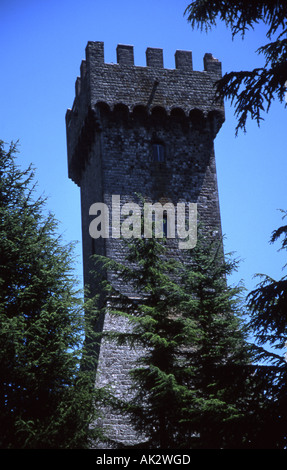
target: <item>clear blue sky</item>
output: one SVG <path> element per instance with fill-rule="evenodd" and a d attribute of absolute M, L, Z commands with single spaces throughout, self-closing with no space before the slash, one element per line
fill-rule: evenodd
<path fill-rule="evenodd" d="M 204 52 L 210 52 L 223 63 L 223 72 L 248 69 L 263 65 L 263 59 L 254 52 L 266 42 L 264 26 L 260 25 L 242 41 L 239 37 L 232 41 L 230 32 L 222 24 L 208 34 L 192 30 L 183 14 L 189 0 L 147 0 L 140 2 L 129 0 L 77 0 L 0 0 L 0 138 L 6 142 L 20 140 L 19 164 L 24 168 L 31 162 L 37 168 L 38 191 L 48 196 L 48 207 L 60 222 L 60 229 L 67 241 L 81 240 L 80 209 L 79 189 L 68 179 L 67 164 L 65 118 L 66 109 L 73 106 L 75 80 L 80 72 L 80 64 L 85 54 L 85 48 L 88 41 L 105 41 L 105 62 L 116 62 L 116 47 L 118 43 L 134 45 L 135 65 L 145 65 L 145 51 L 147 47 L 159 47 L 164 49 L 164 66 L 173 69 L 175 49 L 192 50 L 195 70 L 202 70 Z M 253 275 L 257 272 L 267 273 L 276 278 L 282 277 L 282 267 L 286 260 L 283 253 L 276 252 L 279 245 L 269 245 L 271 231 L 281 225 L 281 215 L 278 209 L 287 209 L 286 177 L 287 173 L 286 144 L 286 108 L 276 101 L 259 129 L 254 122 L 249 122 L 246 135 L 241 133 L 235 138 L 235 126 L 234 109 L 226 101 L 226 121 L 215 142 L 215 146 L 223 232 L 226 236 L 225 251 L 233 251 L 242 260 L 238 274 L 232 277 L 232 283 L 242 278 L 248 291 L 256 284 Z M 76 249 L 81 263 L 81 242 Z M 82 273 L 80 263 L 77 272 Z"/>

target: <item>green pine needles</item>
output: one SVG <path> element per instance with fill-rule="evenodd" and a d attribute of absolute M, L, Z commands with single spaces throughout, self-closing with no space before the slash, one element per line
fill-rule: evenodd
<path fill-rule="evenodd" d="M 129 402 L 122 405 L 138 430 L 146 436 L 145 446 L 152 448 L 213 448 L 227 447 L 234 438 L 230 430 L 235 429 L 242 412 L 237 401 L 242 392 L 231 377 L 231 369 L 234 377 L 236 368 L 249 361 L 249 353 L 239 314 L 239 290 L 227 287 L 226 276 L 234 267 L 234 263 L 225 261 L 222 254 L 222 240 L 214 239 L 207 241 L 200 235 L 196 248 L 185 253 L 185 263 L 166 257 L 166 245 L 155 238 L 147 239 L 134 239 L 128 243 L 127 263 L 122 265 L 113 260 L 96 257 L 106 269 L 114 271 L 136 295 L 135 300 L 113 289 L 112 284 L 106 284 L 108 299 L 117 299 L 111 302 L 113 308 L 108 313 L 128 317 L 133 327 L 130 333 L 111 334 L 112 339 L 141 348 L 144 352 L 131 372 L 133 397 Z"/>
<path fill-rule="evenodd" d="M 77 287 L 77 282 L 73 272 L 72 244 L 64 245 L 57 231 L 57 223 L 52 215 L 45 215 L 44 211 L 46 202 L 43 198 L 35 198 L 34 172 L 32 168 L 21 170 L 15 163 L 17 146 L 13 143 L 7 151 L 2 140 L 0 146 L 0 345 L 0 448 L 50 448 L 80 448 L 87 447 L 89 439 L 89 424 L 96 411 L 94 404 L 93 376 L 81 368 L 81 364 L 86 358 L 83 342 L 84 321 L 82 296 Z"/>
<path fill-rule="evenodd" d="M 230 99 L 235 106 L 235 115 L 237 119 L 236 135 L 240 129 L 246 132 L 246 124 L 249 117 L 259 125 L 263 119 L 262 115 L 268 112 L 272 103 L 276 98 L 286 106 L 285 99 L 287 75 L 286 61 L 287 57 L 287 41 L 286 37 L 287 27 L 287 6 L 285 0 L 234 0 L 230 2 L 222 0 L 193 0 L 186 8 L 185 13 L 192 28 L 198 28 L 207 32 L 216 26 L 217 22 L 222 22 L 231 30 L 232 38 L 238 35 L 244 37 L 247 31 L 253 29 L 257 24 L 261 23 L 266 26 L 266 37 L 269 42 L 257 49 L 256 53 L 263 55 L 265 62 L 264 67 L 258 67 L 250 70 L 226 73 L 216 84 L 216 97 L 220 102 L 225 98 Z"/>

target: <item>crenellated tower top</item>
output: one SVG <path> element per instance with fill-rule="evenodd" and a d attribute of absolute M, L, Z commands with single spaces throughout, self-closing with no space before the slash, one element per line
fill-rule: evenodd
<path fill-rule="evenodd" d="M 117 107 L 125 108 L 127 113 L 132 114 L 140 111 L 151 114 L 156 110 L 160 110 L 169 116 L 175 112 L 180 113 L 188 120 L 193 114 L 206 119 L 212 119 L 215 137 L 225 119 L 223 103 L 214 102 L 214 84 L 222 77 L 221 62 L 213 57 L 210 53 L 205 54 L 203 61 L 204 71 L 193 71 L 192 52 L 180 50 L 175 51 L 175 69 L 164 69 L 163 50 L 159 48 L 146 48 L 146 66 L 135 66 L 134 61 L 134 49 L 132 45 L 118 45 L 116 50 L 117 64 L 104 62 L 104 42 L 88 42 L 86 49 L 86 58 L 81 63 L 80 74 L 75 83 L 75 97 L 72 109 L 67 109 L 66 120 L 68 139 L 68 153 L 70 176 L 76 183 L 77 181 L 73 160 L 75 156 L 76 146 L 84 125 L 89 128 L 88 121 L 92 116 L 94 128 L 99 120 L 97 120 L 97 111 L 100 107 L 105 106 L 112 111 Z"/>

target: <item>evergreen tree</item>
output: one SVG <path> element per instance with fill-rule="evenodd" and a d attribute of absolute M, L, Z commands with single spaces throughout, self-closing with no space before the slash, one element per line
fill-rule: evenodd
<path fill-rule="evenodd" d="M 133 240 L 129 245 L 127 264 L 123 266 L 114 261 L 97 257 L 108 269 L 112 270 L 141 297 L 136 302 L 115 290 L 108 284 L 108 294 L 117 298 L 117 304 L 111 312 L 115 315 L 123 315 L 129 319 L 133 327 L 131 334 L 111 334 L 120 341 L 128 341 L 131 345 L 142 348 L 144 353 L 131 372 L 133 383 L 133 398 L 126 406 L 126 411 L 130 413 L 137 428 L 149 438 L 149 447 L 170 448 L 219 448 L 234 445 L 234 440 L 242 438 L 234 431 L 242 414 L 243 384 L 239 387 L 240 380 L 234 380 L 236 368 L 248 363 L 249 357 L 244 333 L 240 322 L 237 300 L 238 290 L 227 287 L 226 276 L 235 265 L 222 259 L 222 241 L 206 241 L 202 238 L 190 253 L 185 252 L 185 264 L 166 258 L 165 245 L 154 238 Z"/>
<path fill-rule="evenodd" d="M 186 8 L 187 19 L 193 27 L 198 27 L 207 31 L 216 25 L 218 21 L 222 21 L 231 29 L 232 37 L 239 34 L 243 37 L 248 29 L 252 29 L 257 23 L 261 22 L 267 26 L 266 36 L 269 42 L 258 49 L 258 54 L 263 54 L 265 61 L 264 67 L 259 67 L 251 70 L 226 73 L 216 84 L 216 94 L 218 99 L 229 98 L 235 103 L 235 114 L 239 120 L 236 129 L 236 134 L 240 128 L 246 131 L 246 122 L 248 117 L 255 119 L 259 126 L 264 111 L 268 112 L 273 100 L 277 97 L 280 102 L 284 102 L 284 96 L 286 92 L 287 70 L 287 5 L 285 0 L 234 0 L 229 2 L 222 0 L 194 0 Z"/>
<path fill-rule="evenodd" d="M 257 342 L 260 346 L 267 344 L 273 348 L 273 352 L 266 350 L 258 348 L 259 359 L 267 360 L 273 364 L 278 365 L 282 364 L 283 355 L 279 352 L 284 350 L 286 346 L 287 330 L 287 277 L 285 274 L 281 279 L 276 280 L 267 275 L 257 274 L 262 280 L 258 285 L 248 296 L 248 305 L 251 315 L 250 325 L 256 338 Z M 287 226 L 283 225 L 277 229 L 273 231 L 270 242 L 274 243 L 282 237 L 281 246 L 280 250 L 287 250 Z M 273 353 L 277 350 L 279 354 Z M 283 219 L 287 214 L 285 213 Z"/>
<path fill-rule="evenodd" d="M 258 432 L 261 444 L 268 448 L 286 448 L 287 398 L 287 366 L 286 361 L 287 315 L 287 278 L 285 274 L 281 279 L 276 280 L 267 275 L 260 274 L 261 281 L 255 289 L 249 293 L 247 298 L 250 315 L 249 327 L 255 338 L 254 352 L 255 360 L 264 365 L 258 368 L 258 380 L 264 393 L 263 405 L 260 411 L 264 418 L 260 420 L 261 428 Z M 277 229 L 273 231 L 270 242 L 274 243 L 281 238 L 281 250 L 287 250 L 287 226 L 283 225 Z"/>
<path fill-rule="evenodd" d="M 206 239 L 201 235 L 198 240 L 197 246 L 188 254 L 183 271 L 182 287 L 185 299 L 180 303 L 180 308 L 186 310 L 186 314 L 196 320 L 199 334 L 197 343 L 190 353 L 189 358 L 190 363 L 195 365 L 192 386 L 195 394 L 190 411 L 192 421 L 196 431 L 200 437 L 196 445 L 205 448 L 220 448 L 241 447 L 243 443 L 243 435 L 238 432 L 240 423 L 244 417 L 245 394 L 247 386 L 243 371 L 250 362 L 251 358 L 246 339 L 245 327 L 242 321 L 241 315 L 242 305 L 240 300 L 241 288 L 228 287 L 227 277 L 237 267 L 237 262 L 223 256 L 223 245 L 222 240 L 214 239 Z"/>
<path fill-rule="evenodd" d="M 95 412 L 93 404 L 93 390 L 90 373 L 81 370 L 81 360 L 87 361 L 83 345 L 83 330 L 84 324 L 83 307 L 80 293 L 77 289 L 73 269 L 72 244 L 64 245 L 57 231 L 57 223 L 53 215 L 44 215 L 45 201 L 42 197 L 34 199 L 34 172 L 31 166 L 23 171 L 15 164 L 16 145 L 12 144 L 7 152 L 1 140 L 0 145 L 0 366 L 1 370 L 0 393 L 0 448 L 68 448 L 85 447 L 88 442 L 89 433 L 88 426 Z"/>

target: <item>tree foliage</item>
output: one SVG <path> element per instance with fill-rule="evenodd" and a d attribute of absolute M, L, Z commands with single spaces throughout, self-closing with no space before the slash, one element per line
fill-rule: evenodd
<path fill-rule="evenodd" d="M 259 370 L 259 382 L 265 391 L 265 396 L 263 411 L 259 420 L 258 439 L 267 448 L 286 448 L 287 436 L 286 432 L 287 412 L 287 366 L 286 362 L 287 312 L 287 279 L 286 275 L 277 281 L 268 275 L 258 274 L 261 280 L 254 290 L 250 292 L 247 298 L 247 305 L 250 314 L 249 329 L 255 339 L 254 349 L 254 360 L 258 363 L 265 364 Z M 281 238 L 281 250 L 287 250 L 287 226 L 283 225 L 274 231 L 269 242 L 274 243 Z M 283 217 L 286 217 L 286 212 Z"/>
<path fill-rule="evenodd" d="M 15 163 L 17 146 L 13 143 L 6 152 L 4 144 L 1 140 L 0 145 L 0 366 L 1 370 L 0 393 L 0 448 L 73 448 L 86 446 L 88 439 L 88 424 L 95 412 L 93 404 L 93 393 L 90 374 L 81 370 L 81 361 L 86 359 L 83 343 L 83 332 L 84 322 L 82 297 L 76 286 L 77 282 L 73 272 L 73 248 L 72 244 L 64 245 L 57 231 L 57 222 L 52 214 L 45 215 L 45 198 L 35 198 L 34 170 L 31 166 L 25 170 L 21 170 Z"/>
<path fill-rule="evenodd" d="M 249 71 L 234 71 L 227 73 L 217 82 L 216 97 L 220 99 L 226 98 L 231 99 L 231 103 L 235 103 L 235 114 L 238 119 L 238 123 L 236 127 L 236 134 L 240 128 L 246 131 L 246 123 L 249 116 L 256 121 L 259 126 L 264 111 L 268 112 L 273 101 L 276 97 L 282 103 L 286 92 L 287 70 L 287 3 L 283 0 L 255 0 L 251 2 L 247 0 L 236 0 L 229 2 L 221 0 L 195 0 L 187 6 L 185 13 L 192 26 L 207 31 L 216 25 L 218 21 L 222 21 L 231 29 L 232 37 L 239 34 L 243 37 L 248 29 L 253 29 L 256 24 L 260 22 L 264 23 L 267 29 L 266 36 L 269 42 L 258 49 L 257 53 L 263 55 L 265 60 L 264 67 L 259 67 Z"/>
<path fill-rule="evenodd" d="M 233 262 L 224 262 L 222 255 L 222 241 L 209 242 L 202 240 L 191 253 L 185 253 L 185 264 L 175 262 L 165 256 L 165 245 L 153 239 L 136 239 L 130 242 L 126 263 L 122 265 L 113 260 L 96 257 L 105 267 L 120 277 L 124 285 L 130 285 L 137 297 L 136 301 L 113 288 L 110 284 L 106 284 L 108 297 L 114 299 L 112 314 L 127 317 L 133 326 L 132 333 L 112 333 L 111 338 L 124 341 L 144 351 L 131 373 L 133 381 L 133 397 L 130 402 L 124 404 L 126 412 L 131 415 L 136 428 L 147 437 L 149 448 L 212 448 L 229 447 L 240 439 L 236 430 L 242 415 L 242 400 L 244 403 L 243 384 L 238 388 L 239 376 L 236 368 L 248 363 L 249 353 L 240 319 L 238 304 L 238 290 L 226 286 L 226 275 L 234 266 Z"/>
<path fill-rule="evenodd" d="M 260 347 L 268 344 L 272 349 L 267 351 L 262 347 L 258 348 L 259 356 L 276 365 L 286 365 L 282 355 L 274 353 L 274 351 L 282 352 L 286 348 L 287 329 L 287 277 L 285 274 L 281 279 L 276 280 L 267 275 L 258 274 L 262 281 L 257 286 L 248 296 L 248 306 L 251 315 L 250 326 Z M 273 244 L 281 238 L 281 246 L 280 250 L 286 250 L 287 246 L 287 226 L 284 225 L 273 231 L 270 241 Z M 287 214 L 285 213 L 283 219 Z"/>

